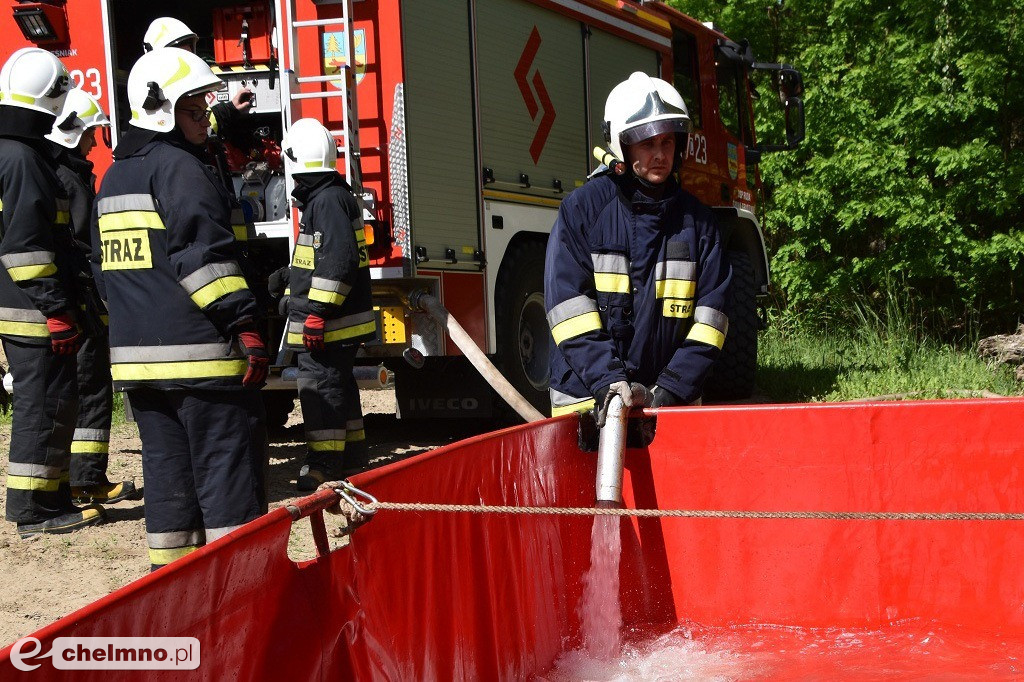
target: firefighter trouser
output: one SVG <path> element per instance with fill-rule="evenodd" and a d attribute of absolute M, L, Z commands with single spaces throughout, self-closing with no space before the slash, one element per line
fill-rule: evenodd
<path fill-rule="evenodd" d="M 265 471 L 267 464 L 267 442 L 262 401 L 257 391 L 165 390 L 143 388 L 128 391 L 129 400 L 142 439 L 146 532 L 152 568 L 163 566 L 220 537 L 266 512 Z"/>
<path fill-rule="evenodd" d="M 18 523 L 39 523 L 69 512 L 73 509 L 69 483 L 69 454 L 78 406 L 75 372 L 76 360 L 74 356 L 56 356 L 49 346 L 30 345 L 4 339 L 3 345 L 14 381 L 12 426 L 7 483 L 6 519 Z"/>
<path fill-rule="evenodd" d="M 307 444 L 307 464 L 330 477 L 340 475 L 343 470 L 364 464 L 367 456 L 364 427 L 358 389 L 353 373 L 353 366 L 357 347 L 338 345 L 319 351 L 306 351 L 298 353 L 298 369 L 297 382 Z"/>
<path fill-rule="evenodd" d="M 83 487 L 109 483 L 106 474 L 107 469 L 112 406 L 112 390 L 110 369 L 109 338 L 105 334 L 101 337 L 87 337 L 77 355 L 77 381 L 79 397 L 79 409 L 71 449 L 70 481 L 72 486 Z"/>

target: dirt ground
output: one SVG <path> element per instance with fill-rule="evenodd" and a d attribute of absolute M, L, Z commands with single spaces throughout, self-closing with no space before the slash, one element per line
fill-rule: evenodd
<path fill-rule="evenodd" d="M 13 524 L 0 520 L 0 648 L 147 574 L 149 567 L 144 524 L 144 501 L 130 501 L 107 507 L 108 522 L 68 535 L 19 539 Z M 489 429 L 487 424 L 438 420 L 428 423 L 396 420 L 393 391 L 388 389 L 361 392 L 367 436 L 375 463 L 404 458 Z M 300 412 L 295 408 L 283 433 L 272 438 L 268 489 L 271 510 L 301 495 L 294 488 L 304 449 Z M 135 423 L 127 423 L 115 428 L 110 441 L 109 480 L 135 479 L 136 485 L 144 485 L 141 462 L 141 445 Z M 295 525 L 289 545 L 289 555 L 295 560 L 315 557 L 308 522 Z M 5 502 L 6 455 L 0 458 L 0 510 Z M 0 427 L 0 452 L 9 452 L 10 425 Z M 332 519 L 327 517 L 329 533 Z"/>

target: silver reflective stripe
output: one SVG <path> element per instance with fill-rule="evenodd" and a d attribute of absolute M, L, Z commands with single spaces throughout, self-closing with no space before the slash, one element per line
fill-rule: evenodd
<path fill-rule="evenodd" d="M 147 544 L 150 549 L 172 549 L 190 546 L 201 546 L 204 542 L 204 532 L 201 530 L 188 530 L 186 531 L 177 531 L 158 533 L 147 533 Z"/>
<path fill-rule="evenodd" d="M 90 441 L 105 442 L 109 440 L 109 430 L 99 429 L 75 428 L 73 439 L 76 441 Z"/>
<path fill-rule="evenodd" d="M 312 277 L 311 282 L 311 287 L 325 291 L 330 291 L 346 295 L 351 291 L 352 286 L 339 281 L 318 277 Z"/>
<path fill-rule="evenodd" d="M 591 396 L 581 397 L 572 396 L 553 389 L 549 389 L 551 403 L 553 407 L 563 407 L 583 402 L 584 402 L 593 398 Z"/>
<path fill-rule="evenodd" d="M 240 208 L 232 209 L 231 215 L 231 219 L 232 223 L 240 225 L 245 224 L 245 218 L 244 211 Z"/>
<path fill-rule="evenodd" d="M 618 254 L 591 254 L 595 272 L 622 274 L 629 275 L 629 262 L 625 255 Z"/>
<path fill-rule="evenodd" d="M 346 435 L 346 429 L 327 429 L 323 430 L 306 431 L 306 441 L 317 441 L 340 440 L 344 440 Z"/>
<path fill-rule="evenodd" d="M 55 253 L 48 251 L 35 251 L 33 252 L 27 252 L 7 254 L 0 257 L 0 261 L 6 269 L 15 267 L 50 264 L 54 262 Z"/>
<path fill-rule="evenodd" d="M 705 306 L 696 306 L 694 313 L 694 323 L 702 323 L 712 327 L 718 330 L 723 334 L 728 334 L 729 323 L 727 315 L 716 309 Z"/>
<path fill-rule="evenodd" d="M 151 195 L 145 194 L 127 194 L 117 196 L 107 197 L 99 200 L 97 204 L 97 210 L 100 215 L 120 212 L 137 210 L 148 211 L 157 211 L 155 200 Z"/>
<path fill-rule="evenodd" d="M 205 286 L 218 279 L 228 276 L 242 276 L 241 270 L 237 263 L 231 261 L 227 262 L 209 264 L 198 269 L 180 281 L 181 286 L 191 295 Z"/>
<path fill-rule="evenodd" d="M 337 330 L 362 324 L 376 320 L 376 314 L 371 310 L 365 312 L 325 321 L 325 332 Z"/>
<path fill-rule="evenodd" d="M 46 317 L 36 309 L 0 308 L 0 320 L 10 321 L 25 322 L 46 323 Z"/>
<path fill-rule="evenodd" d="M 584 295 L 580 295 L 554 306 L 547 314 L 549 326 L 553 328 L 557 325 L 567 320 L 583 314 L 599 311 L 596 301 Z"/>
<path fill-rule="evenodd" d="M 68 199 L 56 198 L 55 201 L 55 206 L 58 211 L 66 211 L 70 210 L 70 202 Z"/>
<path fill-rule="evenodd" d="M 659 261 L 655 267 L 655 279 L 661 280 L 670 279 L 695 280 L 697 273 L 697 263 L 690 261 Z"/>
<path fill-rule="evenodd" d="M 313 235 L 305 234 L 299 234 L 296 241 L 297 245 L 309 246 L 313 246 Z"/>
<path fill-rule="evenodd" d="M 223 359 L 242 356 L 231 343 L 214 343 L 212 344 L 196 344 L 180 345 L 111 347 L 111 364 L 131 363 L 162 362 Z"/>
<path fill-rule="evenodd" d="M 231 526 L 215 528 L 207 528 L 205 531 L 205 536 L 208 543 L 216 540 L 241 527 L 241 524 Z"/>
<path fill-rule="evenodd" d="M 363 419 L 348 420 L 346 424 L 346 429 L 349 431 L 356 431 L 364 429 L 364 424 Z"/>
<path fill-rule="evenodd" d="M 37 478 L 54 479 L 60 479 L 62 475 L 63 471 L 61 467 L 24 463 L 20 463 L 10 462 L 8 469 L 8 474 L 14 476 L 21 476 Z"/>

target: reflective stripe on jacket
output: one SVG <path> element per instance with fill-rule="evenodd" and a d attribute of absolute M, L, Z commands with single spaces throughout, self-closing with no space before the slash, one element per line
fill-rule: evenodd
<path fill-rule="evenodd" d="M 548 243 L 545 273 L 545 301 L 551 333 L 551 394 L 553 415 L 593 407 L 592 395 L 598 390 L 620 380 L 638 381 L 648 386 L 658 383 L 689 403 L 699 398 L 708 370 L 720 352 L 729 325 L 724 305 L 732 271 L 723 257 L 719 231 L 711 211 L 672 181 L 659 201 L 640 193 L 635 179 L 602 174 L 587 183 L 564 199 Z"/>
<path fill-rule="evenodd" d="M 69 219 L 68 202 L 52 165 L 40 152 L 19 140 L 0 138 L 0 287 L 0 336 L 35 345 L 49 345 L 50 339 L 45 318 L 74 309 L 74 278 L 68 268 L 74 249 L 67 226 Z"/>
<path fill-rule="evenodd" d="M 117 159 L 104 178 L 96 202 L 92 239 L 94 271 L 109 308 L 112 377 L 117 390 L 146 385 L 162 388 L 240 388 L 247 362 L 232 336 L 238 330 L 252 324 L 258 310 L 237 260 L 238 248 L 233 234 L 230 198 L 211 171 L 192 153 L 166 141 L 154 140 L 129 156 Z"/>
<path fill-rule="evenodd" d="M 324 334 L 326 343 L 357 344 L 377 336 L 376 315 L 372 307 L 369 267 L 360 209 L 347 184 L 337 173 L 330 173 L 312 184 L 298 184 L 292 194 L 302 205 L 303 212 L 290 270 L 289 318 L 286 341 L 290 347 L 302 349 L 302 327 L 309 313 L 325 319 Z"/>

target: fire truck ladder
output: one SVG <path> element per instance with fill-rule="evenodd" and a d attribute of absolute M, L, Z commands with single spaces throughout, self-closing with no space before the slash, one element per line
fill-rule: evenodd
<path fill-rule="evenodd" d="M 342 140 L 341 148 L 344 158 L 344 174 L 358 201 L 362 191 L 358 126 L 358 111 L 356 93 L 354 45 L 352 21 L 352 0 L 344 0 L 340 3 L 343 14 L 341 18 L 309 20 L 295 20 L 295 0 L 286 3 L 287 17 L 289 66 L 293 73 L 293 81 L 289 88 L 289 98 L 292 103 L 291 111 L 295 111 L 294 103 L 299 100 L 310 99 L 327 100 L 337 98 L 341 100 L 343 129 L 329 131 L 337 138 Z M 347 60 L 341 74 L 322 75 L 323 60 L 318 60 L 316 74 L 302 70 L 298 54 L 300 31 L 308 39 L 310 33 L 316 33 L 316 40 L 320 40 L 319 29 L 325 27 L 342 27 L 343 49 Z M 325 84 L 341 80 L 342 88 L 313 91 L 302 91 L 302 85 L 310 83 Z"/>

